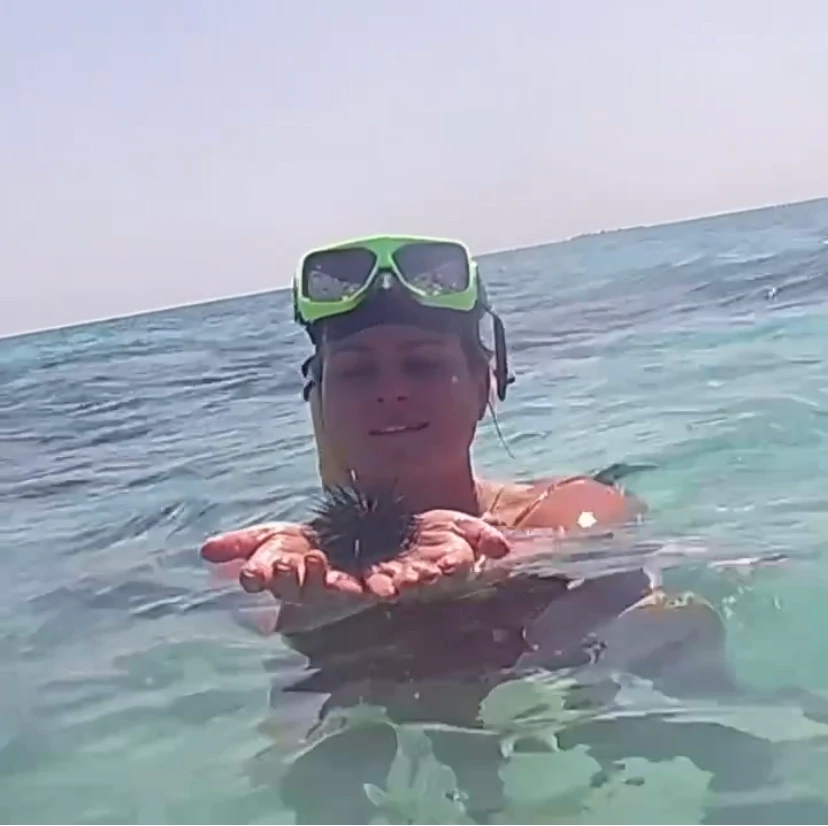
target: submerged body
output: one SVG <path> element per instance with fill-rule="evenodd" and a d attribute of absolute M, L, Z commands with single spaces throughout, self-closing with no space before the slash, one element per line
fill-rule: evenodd
<path fill-rule="evenodd" d="M 428 742 L 415 747 L 414 765 L 424 758 L 423 749 L 454 775 L 462 819 L 447 822 L 488 822 L 506 807 L 504 770 L 509 760 L 508 741 L 523 755 L 548 753 L 558 748 L 531 735 L 539 720 L 555 728 L 556 700 L 571 711 L 561 713 L 560 725 L 579 708 L 586 726 L 566 725 L 569 746 L 612 747 L 612 730 L 590 728 L 589 719 L 601 710 L 610 710 L 622 685 L 616 675 L 628 674 L 671 696 L 731 693 L 733 689 L 724 657 L 724 629 L 716 612 L 703 600 L 671 598 L 653 590 L 648 576 L 640 568 L 577 581 L 555 576 L 514 576 L 441 599 L 380 601 L 326 625 L 284 635 L 287 642 L 308 660 L 302 676 L 274 686 L 272 704 L 284 710 L 285 693 L 326 697 L 304 743 L 280 744 L 275 751 L 292 753 L 279 787 L 281 797 L 297 812 L 298 822 L 372 822 L 382 798 L 367 794 L 368 787 L 390 787 L 392 766 L 402 758 L 412 727 Z M 536 688 L 499 724 L 484 711 L 498 691 L 507 691 L 494 707 L 512 707 L 511 697 L 527 696 L 520 683 L 543 675 L 561 683 Z M 608 758 L 606 772 L 618 773 L 618 765 Z M 321 786 L 336 796 L 313 794 Z M 433 807 L 437 802 L 431 797 L 418 805 Z"/>

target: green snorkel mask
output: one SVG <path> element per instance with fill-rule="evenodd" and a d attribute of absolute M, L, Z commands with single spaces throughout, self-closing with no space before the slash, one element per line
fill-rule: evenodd
<path fill-rule="evenodd" d="M 491 309 L 475 262 L 464 244 L 455 240 L 410 236 L 372 236 L 312 250 L 303 256 L 295 273 L 293 284 L 293 300 L 296 320 L 305 327 L 314 343 L 318 343 L 322 329 L 359 327 L 358 311 L 370 304 L 381 309 L 374 316 L 387 322 L 409 320 L 413 323 L 423 322 L 425 326 L 457 324 L 457 313 L 476 323 L 484 312 L 491 317 L 493 324 L 496 386 L 498 398 L 504 400 L 508 386 L 513 380 L 508 371 L 504 328 L 501 320 Z M 313 356 L 302 366 L 306 377 L 313 361 Z"/>

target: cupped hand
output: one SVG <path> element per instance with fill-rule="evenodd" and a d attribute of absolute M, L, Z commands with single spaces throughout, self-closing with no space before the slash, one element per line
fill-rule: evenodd
<path fill-rule="evenodd" d="M 255 593 L 267 590 L 283 602 L 302 603 L 317 599 L 329 592 L 361 596 L 364 590 L 360 582 L 348 574 L 330 567 L 326 555 L 315 546 L 313 534 L 307 527 L 296 523 L 278 522 L 249 527 L 212 537 L 202 546 L 201 556 L 209 562 L 220 563 L 244 560 L 239 572 L 239 582 L 245 591 Z"/>
<path fill-rule="evenodd" d="M 414 545 L 395 559 L 370 566 L 358 578 L 331 566 L 325 554 L 315 546 L 313 533 L 305 526 L 293 523 L 277 522 L 234 531 L 209 539 L 200 550 L 204 559 L 216 563 L 244 560 L 239 575 L 240 584 L 248 592 L 269 591 L 283 602 L 305 604 L 333 596 L 355 598 L 394 599 L 402 595 L 414 596 L 424 588 L 446 590 L 478 574 L 487 559 L 497 559 L 509 553 L 509 545 L 501 533 L 488 520 L 449 510 L 433 510 L 419 515 L 417 536 Z"/>
<path fill-rule="evenodd" d="M 510 546 L 501 532 L 486 518 L 479 518 L 451 510 L 431 510 L 420 515 L 416 540 L 413 546 L 394 559 L 374 565 L 364 579 L 374 594 L 392 598 L 400 596 L 415 597 L 429 593 L 451 590 L 477 577 L 484 568 L 487 560 L 505 557 L 510 551 Z"/>

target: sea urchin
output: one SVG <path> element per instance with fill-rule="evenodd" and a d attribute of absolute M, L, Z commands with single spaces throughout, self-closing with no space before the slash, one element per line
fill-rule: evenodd
<path fill-rule="evenodd" d="M 416 539 L 418 522 L 415 515 L 406 508 L 402 497 L 392 489 L 369 493 L 355 485 L 331 487 L 325 490 L 322 500 L 309 524 L 316 536 L 319 549 L 325 552 L 331 564 L 338 569 L 358 576 L 370 565 L 393 559 L 412 546 Z"/>

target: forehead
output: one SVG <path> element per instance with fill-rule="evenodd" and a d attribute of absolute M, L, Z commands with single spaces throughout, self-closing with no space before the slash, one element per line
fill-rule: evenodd
<path fill-rule="evenodd" d="M 458 335 L 434 331 L 410 325 L 377 325 L 359 331 L 342 339 L 326 342 L 325 347 L 330 353 L 347 352 L 372 352 L 393 350 L 405 352 L 427 347 L 459 347 L 460 343 Z"/>

